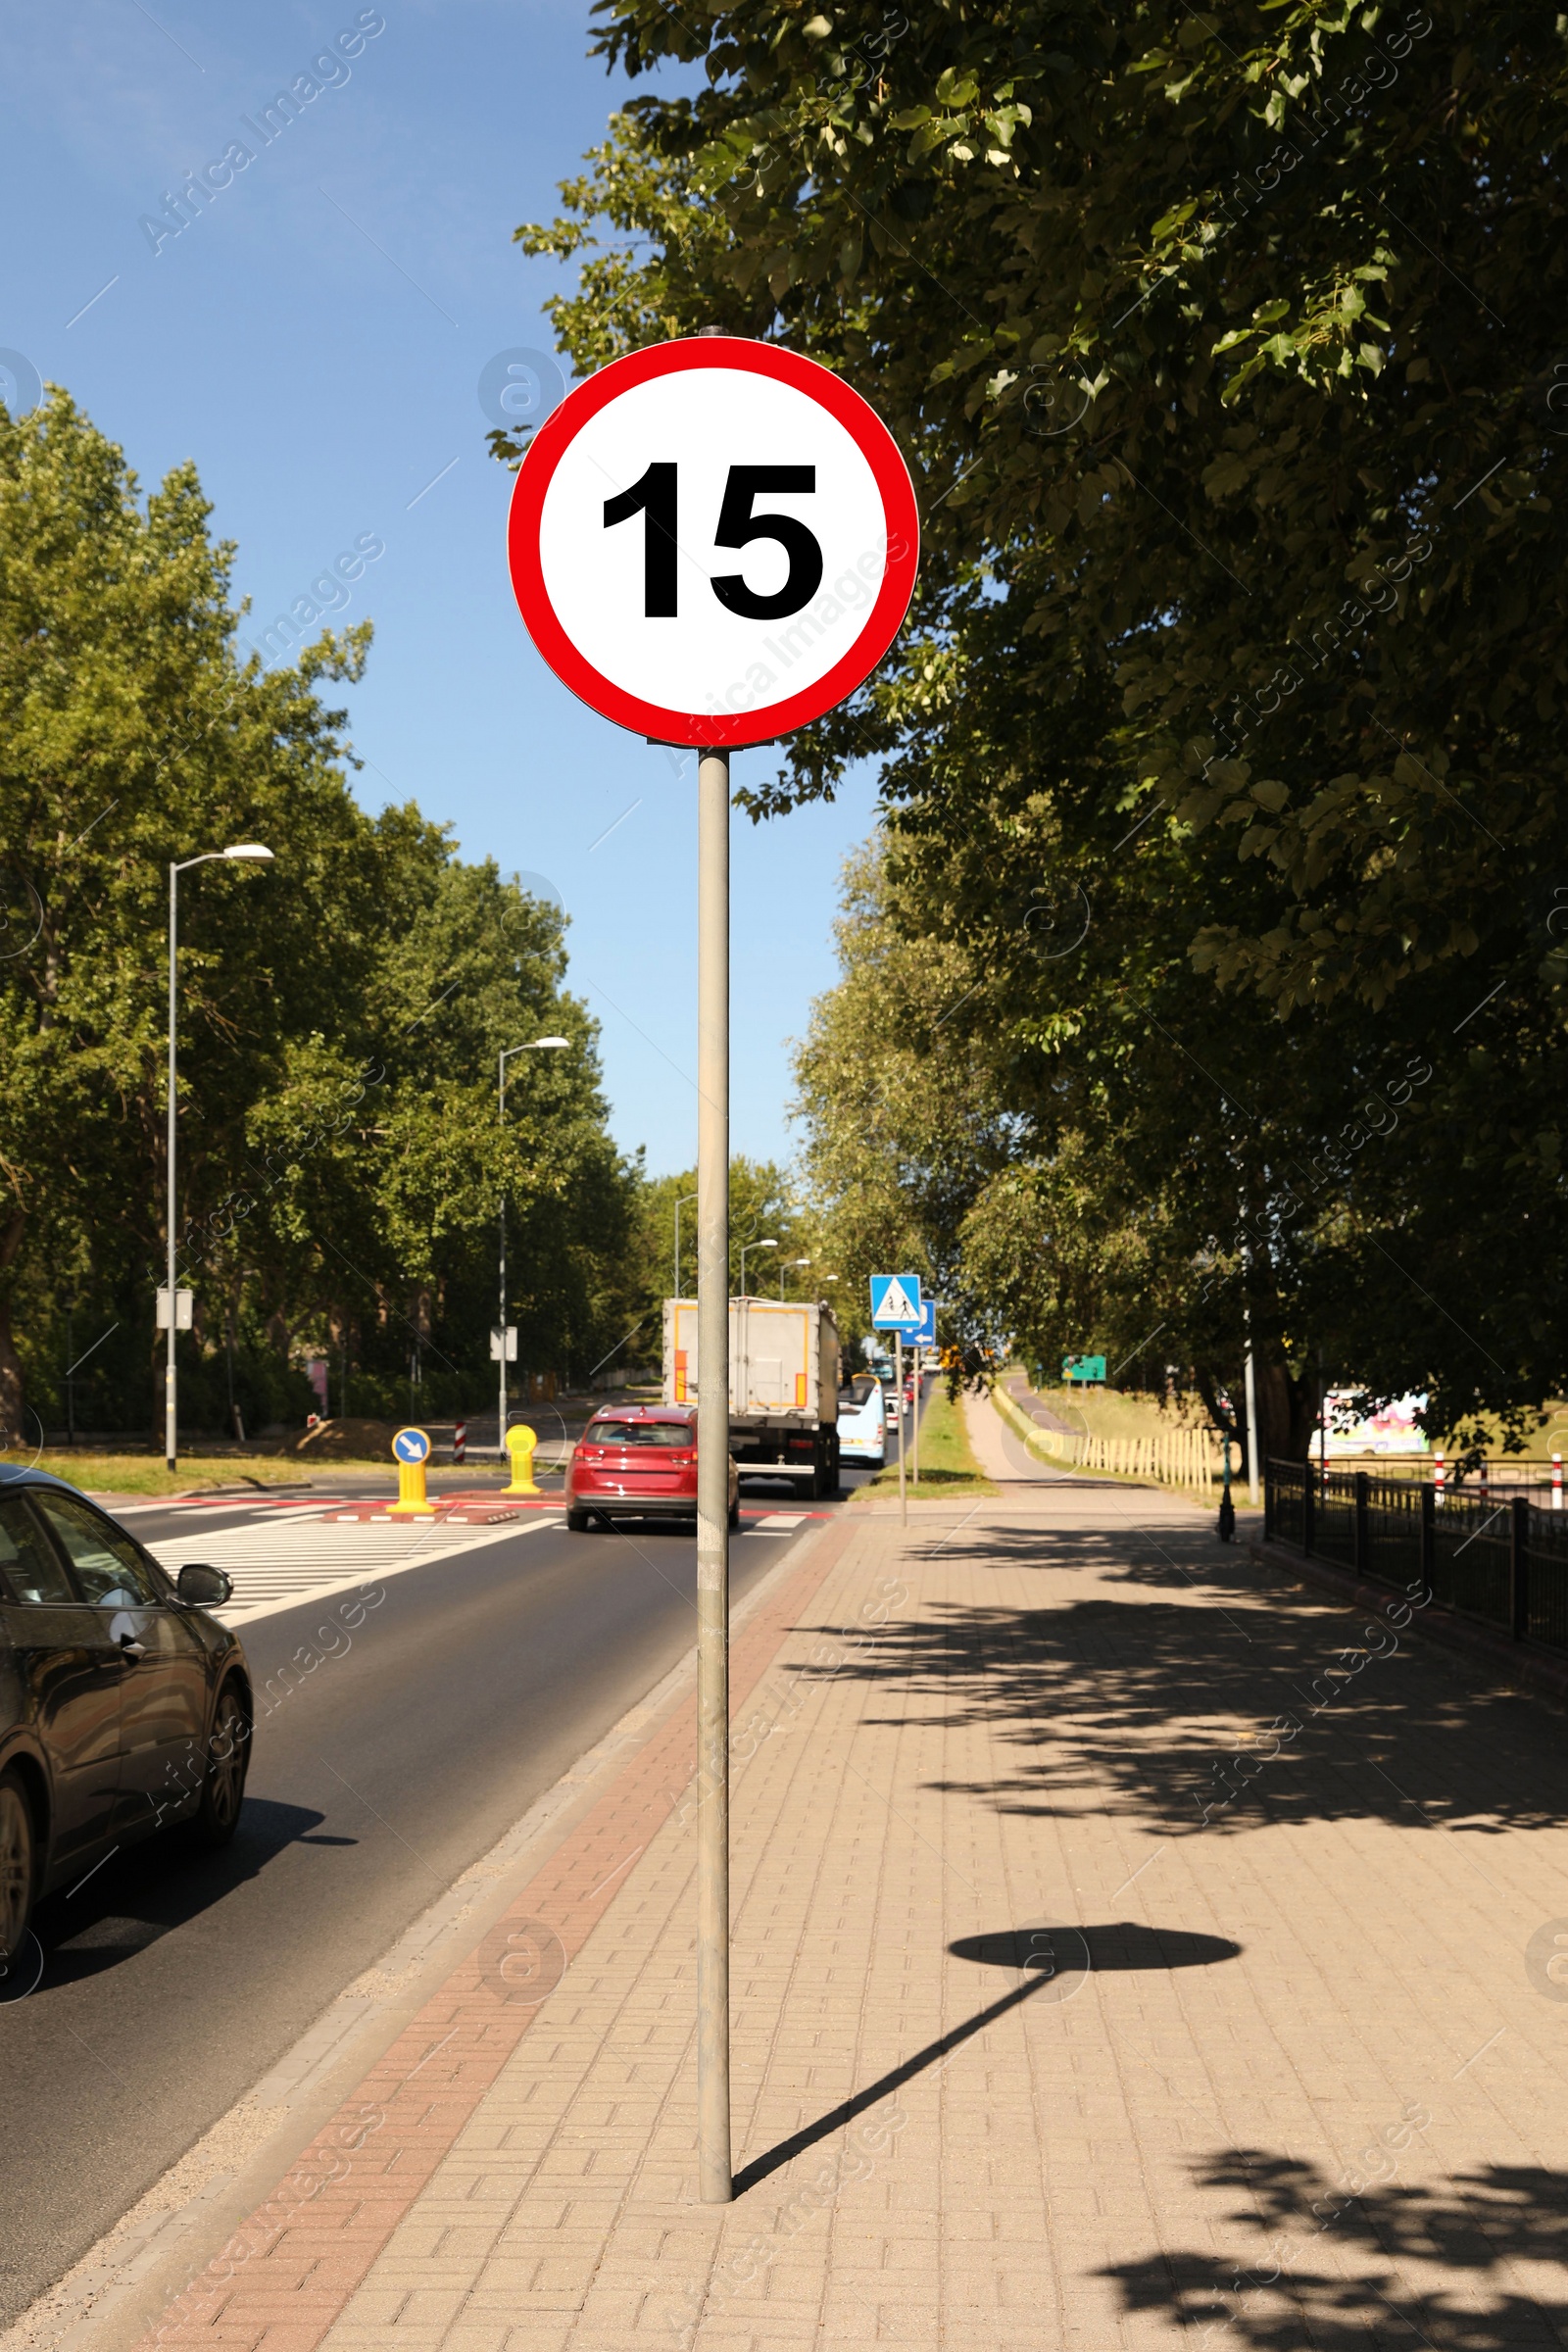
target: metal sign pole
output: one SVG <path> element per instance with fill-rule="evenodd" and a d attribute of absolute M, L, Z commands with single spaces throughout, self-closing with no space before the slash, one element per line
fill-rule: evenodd
<path fill-rule="evenodd" d="M 177 1371 L 176 1343 L 177 1320 L 176 1256 L 176 1124 L 177 1120 L 176 1051 L 177 864 L 171 862 L 169 885 L 168 1061 L 167 1096 L 167 1286 L 168 1327 L 165 1383 L 166 1468 L 172 1473 L 177 1461 Z"/>
<path fill-rule="evenodd" d="M 897 1424 L 899 1439 L 899 1485 L 901 1523 L 907 1526 L 907 1515 L 906 1478 L 906 1451 L 904 1418 L 905 1409 L 902 1331 L 895 1330 L 895 1391 L 897 1401 Z"/>
<path fill-rule="evenodd" d="M 912 1482 L 917 1492 L 919 1482 L 919 1430 L 921 1397 L 922 1345 L 918 1340 L 912 1344 L 911 1356 L 913 1397 L 912 1404 Z"/>
<path fill-rule="evenodd" d="M 707 750 L 699 758 L 699 956 L 698 1304 L 699 1391 L 698 1439 L 698 2089 L 700 2196 L 704 2202 L 731 2202 L 729 2003 L 728 1683 L 729 1258 L 729 753 Z"/>

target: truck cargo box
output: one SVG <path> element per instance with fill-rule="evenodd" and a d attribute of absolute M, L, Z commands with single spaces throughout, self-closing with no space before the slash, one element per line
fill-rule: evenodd
<path fill-rule="evenodd" d="M 730 1389 L 730 1449 L 741 1471 L 809 1484 L 814 1494 L 833 1493 L 838 1485 L 837 1428 L 840 1368 L 840 1336 L 831 1308 L 823 1302 L 795 1302 L 752 1298 L 729 1300 Z M 698 1303 L 691 1299 L 666 1299 L 663 1311 L 663 1401 L 693 1406 L 699 1397 Z"/>

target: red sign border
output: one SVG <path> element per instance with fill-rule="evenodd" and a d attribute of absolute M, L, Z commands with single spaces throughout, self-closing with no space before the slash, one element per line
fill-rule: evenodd
<path fill-rule="evenodd" d="M 610 363 L 571 392 L 534 436 L 521 464 L 510 507 L 508 540 L 512 584 L 525 625 L 538 653 L 563 683 L 598 713 L 646 738 L 693 749 L 744 748 L 787 734 L 820 716 L 854 692 L 878 664 L 902 626 L 912 594 L 919 554 L 919 522 L 914 488 L 906 464 L 886 425 L 860 394 L 822 364 L 778 345 L 741 337 L 706 336 L 665 341 Z M 614 684 L 581 655 L 560 622 L 545 586 L 538 552 L 542 508 L 556 469 L 575 435 L 614 398 L 644 382 L 688 368 L 738 368 L 771 377 L 812 397 L 851 433 L 873 469 L 887 521 L 888 562 L 877 598 L 854 642 L 829 672 L 781 702 L 738 714 L 678 712 L 642 700 Z"/>

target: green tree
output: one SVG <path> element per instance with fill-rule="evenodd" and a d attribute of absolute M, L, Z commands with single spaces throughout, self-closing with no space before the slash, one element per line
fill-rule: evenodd
<path fill-rule="evenodd" d="M 614 0 L 598 45 L 635 76 L 670 58 L 707 65 L 700 95 L 634 99 L 555 223 L 518 234 L 581 267 L 555 318 L 581 369 L 650 336 L 712 324 L 786 339 L 856 379 L 894 424 L 923 489 L 924 579 L 911 628 L 866 694 L 791 744 L 787 773 L 750 801 L 759 815 L 826 790 L 855 755 L 888 754 L 890 922 L 913 939 L 936 926 L 974 995 L 929 1046 L 945 1087 L 959 1044 L 1012 1138 L 1013 1163 L 973 1194 L 965 1262 L 1083 1340 L 1096 1317 L 1133 1342 L 1158 1318 L 1111 1315 L 1113 1297 L 1177 1307 L 1173 1358 L 1234 1379 L 1245 1302 L 1267 1360 L 1271 1440 L 1291 1443 L 1309 1413 L 1316 1359 L 1383 1387 L 1433 1386 L 1449 1416 L 1476 1402 L 1521 1408 L 1564 1379 L 1562 1136 L 1564 986 L 1561 527 L 1549 478 L 1565 428 L 1561 150 L 1568 46 L 1550 12 L 1468 0 L 1412 8 L 1052 5 L 811 14 L 764 0 L 701 17 Z M 1024 1246 L 1042 1184 L 1060 1242 L 1043 1264 Z M 1093 944 L 1077 961 L 1039 950 L 1075 923 L 1082 893 Z M 961 1152 L 950 1169 L 960 1200 L 977 1173 Z"/>
<path fill-rule="evenodd" d="M 341 712 L 322 707 L 319 681 L 359 677 L 369 631 L 324 636 L 286 670 L 238 655 L 227 544 L 213 544 L 195 469 L 183 465 L 143 501 L 122 457 L 59 391 L 27 418 L 0 417 L 0 862 L 6 894 L 0 970 L 0 1423 L 20 1438 L 29 1370 L 44 1408 L 62 1419 L 64 1368 L 87 1350 L 81 1385 L 101 1427 L 151 1417 L 154 1290 L 163 1280 L 168 864 L 246 839 L 274 849 L 274 867 L 201 865 L 181 883 L 179 996 L 180 1277 L 197 1292 L 198 1330 L 181 1348 L 187 1402 L 211 1426 L 241 1358 L 236 1400 L 269 1419 L 304 1410 L 298 1345 L 357 1334 L 356 1359 L 375 1378 L 394 1381 L 417 1336 L 459 1375 L 487 1356 L 495 1208 L 506 1182 L 525 1255 L 519 1290 L 537 1361 L 589 1350 L 619 1309 L 636 1180 L 606 1137 L 593 1024 L 564 990 L 560 919 L 487 865 L 463 865 L 445 835 L 411 807 L 367 817 L 345 786 Z M 506 1132 L 496 1124 L 495 1053 L 545 1027 L 573 1043 L 514 1095 Z"/>

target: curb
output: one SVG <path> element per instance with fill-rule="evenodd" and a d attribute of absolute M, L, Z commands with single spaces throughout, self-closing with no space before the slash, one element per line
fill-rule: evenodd
<path fill-rule="evenodd" d="M 345 2309 L 583 1945 L 627 1883 L 626 1875 L 668 1818 L 687 1804 L 696 1745 L 696 1694 L 688 1693 L 641 1743 L 610 1787 L 553 1848 L 502 1915 L 450 1973 L 318 2129 L 272 2190 L 134 2339 L 140 2352 L 218 2346 L 225 2352 L 313 2352 Z M 731 1657 L 731 1721 L 768 1671 L 799 1616 L 842 1558 L 858 1529 L 847 1516 L 828 1522 L 733 1640 Z"/>
<path fill-rule="evenodd" d="M 1532 1646 L 1517 1643 L 1485 1625 L 1432 1601 L 1412 1615 L 1399 1631 L 1499 1671 L 1505 1679 L 1559 1707 L 1568 1709 L 1568 1659 L 1559 1660 Z M 1370 1584 L 1318 1556 L 1300 1554 L 1271 1539 L 1249 1539 L 1246 1548 L 1256 1563 L 1295 1581 L 1314 1585 L 1348 1604 L 1379 1615 L 1405 1597 L 1395 1588 Z"/>

